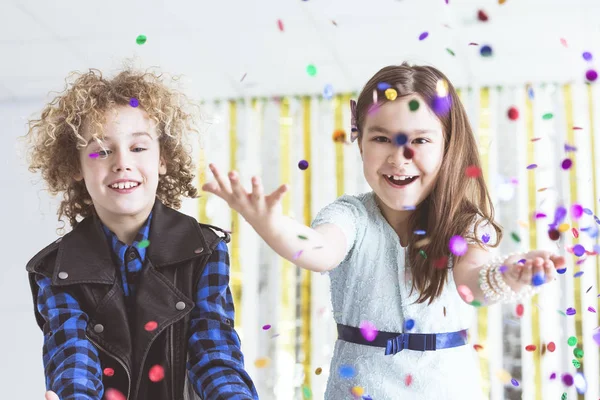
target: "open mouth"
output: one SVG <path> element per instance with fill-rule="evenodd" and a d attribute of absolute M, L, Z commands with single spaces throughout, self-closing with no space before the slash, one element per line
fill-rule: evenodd
<path fill-rule="evenodd" d="M 118 193 L 124 194 L 133 192 L 135 190 L 142 185 L 140 184 L 142 183 L 132 182 L 127 182 L 126 184 L 112 185 L 107 186 L 112 190 Z"/>
<path fill-rule="evenodd" d="M 388 175 L 383 175 L 385 180 L 391 185 L 394 187 L 400 188 L 408 186 L 419 178 L 419 176 L 404 177 L 400 178 L 398 177 L 394 178 L 394 176 Z"/>

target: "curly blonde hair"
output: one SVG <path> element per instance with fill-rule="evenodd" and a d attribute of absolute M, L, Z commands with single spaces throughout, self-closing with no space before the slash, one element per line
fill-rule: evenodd
<path fill-rule="evenodd" d="M 161 79 L 163 74 L 136 71 L 130 67 L 126 67 L 112 79 L 106 80 L 98 69 L 91 69 L 86 73 L 73 72 L 66 78 L 66 89 L 45 106 L 39 119 L 28 120 L 28 132 L 24 137 L 27 144 L 27 154 L 28 170 L 33 173 L 40 171 L 51 195 L 55 196 L 62 192 L 63 196 L 57 214 L 60 222 L 65 216 L 74 229 L 79 222 L 78 217 L 82 219 L 93 214 L 94 207 L 84 181 L 77 181 L 73 178 L 75 173 L 80 170 L 79 150 L 88 144 L 81 134 L 86 127 L 96 127 L 92 136 L 96 141 L 104 137 L 105 112 L 120 106 L 129 106 L 132 98 L 137 99 L 140 107 L 156 122 L 161 154 L 166 163 L 167 173 L 160 176 L 156 195 L 163 204 L 174 209 L 181 208 L 181 197 L 198 198 L 198 192 L 192 183 L 195 176 L 193 163 L 188 145 L 189 133 L 199 134 L 194 115 L 188 108 L 198 108 L 182 93 L 168 87 Z M 78 76 L 70 88 L 68 81 L 72 76 Z M 64 226 L 56 231 L 61 237 L 64 233 Z"/>

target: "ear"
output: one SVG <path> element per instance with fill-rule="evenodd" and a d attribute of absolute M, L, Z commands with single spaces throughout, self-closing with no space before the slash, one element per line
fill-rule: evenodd
<path fill-rule="evenodd" d="M 77 173 L 73 175 L 73 179 L 78 182 L 83 180 L 83 176 L 79 170 Z"/>
<path fill-rule="evenodd" d="M 168 172 L 167 171 L 166 163 L 163 157 L 161 155 L 159 162 L 159 175 L 164 175 Z"/>

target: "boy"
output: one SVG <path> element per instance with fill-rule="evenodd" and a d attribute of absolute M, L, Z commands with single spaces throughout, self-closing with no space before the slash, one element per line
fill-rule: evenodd
<path fill-rule="evenodd" d="M 197 191 L 192 184 L 194 177 L 192 160 L 182 144 L 194 118 L 180 106 L 184 96 L 169 89 L 152 73 L 142 74 L 127 70 L 108 82 L 99 71 L 91 70 L 78 78 L 69 89 L 45 107 L 39 120 L 31 121 L 28 136 L 32 145 L 29 171 L 41 170 L 52 194 L 65 193 L 57 214 L 68 217 L 73 230 L 38 253 L 27 265 L 37 321 L 44 334 L 43 357 L 48 398 L 73 399 L 99 399 L 166 400 L 195 398 L 210 399 L 258 399 L 254 384 L 246 372 L 239 338 L 233 327 L 234 309 L 229 283 L 228 234 L 176 211 L 181 205 L 181 196 L 197 198 Z"/>

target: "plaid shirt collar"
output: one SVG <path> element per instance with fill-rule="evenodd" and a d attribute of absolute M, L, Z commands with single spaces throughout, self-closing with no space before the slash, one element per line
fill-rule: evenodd
<path fill-rule="evenodd" d="M 137 250 L 142 264 L 145 262 L 146 251 L 149 244 L 148 240 L 149 236 L 152 217 L 152 213 L 151 211 L 148 217 L 138 232 L 131 246 Z M 101 223 L 103 229 L 107 239 L 114 253 L 121 264 L 125 264 L 130 260 L 125 260 L 125 253 L 130 246 L 124 243 L 103 223 Z"/>

